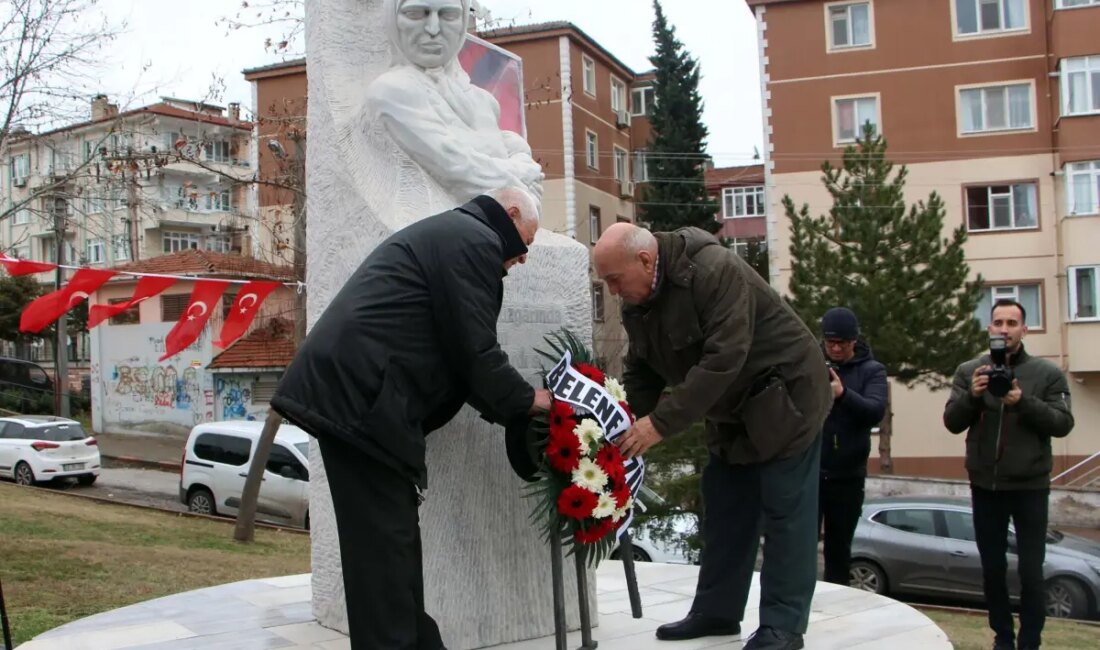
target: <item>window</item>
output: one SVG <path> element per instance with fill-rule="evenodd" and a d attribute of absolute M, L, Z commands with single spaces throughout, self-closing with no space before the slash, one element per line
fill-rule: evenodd
<path fill-rule="evenodd" d="M 1063 59 L 1061 66 L 1062 90 L 1062 116 L 1087 114 L 1100 112 L 1100 56 L 1089 56 Z"/>
<path fill-rule="evenodd" d="M 31 219 L 31 214 L 29 209 L 25 208 L 20 208 L 15 214 L 13 218 L 13 225 L 24 225 L 30 223 Z"/>
<path fill-rule="evenodd" d="M 167 231 L 162 233 L 163 252 L 168 253 L 172 253 L 192 249 L 197 249 L 201 247 L 201 239 L 200 235 L 196 233 L 176 232 Z"/>
<path fill-rule="evenodd" d="M 877 135 L 881 130 L 877 96 L 834 99 L 834 142 L 838 144 L 854 142 L 861 136 L 865 124 L 869 123 L 874 127 L 874 131 Z"/>
<path fill-rule="evenodd" d="M 647 150 L 642 149 L 634 152 L 633 169 L 633 180 L 637 183 L 648 182 Z"/>
<path fill-rule="evenodd" d="M 105 204 L 104 197 L 98 193 L 94 195 L 89 195 L 85 197 L 85 209 L 88 214 L 100 213 L 104 211 Z"/>
<path fill-rule="evenodd" d="M 1067 193 L 1069 202 L 1068 211 L 1070 215 L 1078 215 L 1097 214 L 1100 210 L 1100 161 L 1091 161 L 1066 165 L 1066 177 L 1069 190 Z"/>
<path fill-rule="evenodd" d="M 190 298 L 189 294 L 170 294 L 160 296 L 161 302 L 161 318 L 162 322 L 174 322 L 180 320 L 185 312 Z"/>
<path fill-rule="evenodd" d="M 976 542 L 975 530 L 972 516 L 970 513 L 955 511 L 942 511 L 946 532 L 946 537 L 957 540 L 963 541 Z"/>
<path fill-rule="evenodd" d="M 617 78 L 611 77 L 611 107 L 613 111 L 617 113 L 626 111 L 627 107 L 626 104 L 627 100 L 625 84 Z"/>
<path fill-rule="evenodd" d="M 757 217 L 765 215 L 764 201 L 765 197 L 765 191 L 763 186 L 754 186 L 750 187 L 723 188 L 723 218 Z"/>
<path fill-rule="evenodd" d="M 1022 30 L 1027 28 L 1026 0 L 953 0 L 956 20 L 956 33 L 961 36 L 969 36 L 983 34 L 993 34 L 1009 31 Z"/>
<path fill-rule="evenodd" d="M 30 154 L 19 154 L 11 156 L 10 163 L 10 177 L 13 185 L 24 185 L 29 177 L 30 173 Z"/>
<path fill-rule="evenodd" d="M 112 239 L 112 245 L 113 261 L 117 262 L 122 261 L 130 260 L 130 243 L 128 235 L 115 235 Z"/>
<path fill-rule="evenodd" d="M 654 105 L 654 88 L 651 86 L 632 88 L 631 111 L 634 116 L 646 116 L 650 115 Z"/>
<path fill-rule="evenodd" d="M 194 445 L 194 452 L 197 457 L 206 461 L 237 466 L 244 465 L 249 459 L 251 448 L 251 442 L 245 438 L 211 433 L 202 433 L 196 439 Z M 274 452 L 274 445 L 271 451 Z"/>
<path fill-rule="evenodd" d="M 624 182 L 628 180 L 628 152 L 618 147 L 614 147 L 614 171 L 615 179 L 620 182 Z"/>
<path fill-rule="evenodd" d="M 582 55 L 582 71 L 583 75 L 582 82 L 583 91 L 587 94 L 594 97 L 596 96 L 596 80 L 595 63 L 591 58 Z"/>
<path fill-rule="evenodd" d="M 13 258 L 24 260 L 29 260 L 31 257 L 31 249 L 29 245 L 25 246 L 22 246 L 11 249 L 10 254 Z"/>
<path fill-rule="evenodd" d="M 603 282 L 593 282 L 591 287 L 592 295 L 592 306 L 593 320 L 597 322 L 603 322 L 605 317 L 604 308 Z"/>
<path fill-rule="evenodd" d="M 266 471 L 270 472 L 277 475 L 304 481 L 308 480 L 308 473 L 298 460 L 286 447 L 276 443 L 272 445 L 267 463 L 265 467 Z M 283 473 L 285 469 L 290 469 L 286 474 Z"/>
<path fill-rule="evenodd" d="M 595 206 L 590 206 L 589 214 L 590 236 L 590 240 L 592 244 L 595 244 L 599 238 L 602 232 L 601 217 L 601 212 L 599 208 Z"/>
<path fill-rule="evenodd" d="M 88 264 L 103 264 L 106 260 L 106 247 L 104 241 L 99 239 L 95 239 L 86 241 L 86 256 Z"/>
<path fill-rule="evenodd" d="M 989 326 L 992 306 L 997 300 L 1004 299 L 1014 300 L 1023 306 L 1026 311 L 1026 324 L 1029 328 L 1042 329 L 1042 316 L 1041 287 L 1039 283 L 1027 283 L 1029 284 L 985 286 L 982 295 L 976 309 L 975 316 L 983 328 Z"/>
<path fill-rule="evenodd" d="M 1100 5 L 1100 0 L 1058 0 L 1057 7 L 1059 9 L 1079 7 L 1083 7 L 1091 5 Z"/>
<path fill-rule="evenodd" d="M 872 517 L 874 521 L 899 530 L 916 534 L 935 535 L 935 512 L 927 509 L 898 509 L 879 512 Z"/>
<path fill-rule="evenodd" d="M 1100 320 L 1100 310 L 1098 310 L 1098 291 L 1097 278 L 1100 273 L 1100 266 L 1090 266 L 1086 267 L 1072 267 L 1068 268 L 1069 286 L 1069 317 L 1071 321 L 1081 321 Z"/>
<path fill-rule="evenodd" d="M 135 305 L 110 318 L 109 325 L 121 325 L 140 324 L 140 305 Z M 129 302 L 130 298 L 113 298 L 108 301 L 110 305 L 114 305 Z"/>
<path fill-rule="evenodd" d="M 975 232 L 1034 228 L 1038 226 L 1037 187 L 1035 182 L 1009 185 L 967 187 L 965 191 L 966 197 L 967 221 L 968 230 Z"/>
<path fill-rule="evenodd" d="M 227 253 L 231 252 L 231 236 L 227 234 L 220 234 L 205 237 L 205 250 L 221 253 Z"/>
<path fill-rule="evenodd" d="M 226 212 L 230 211 L 232 207 L 232 192 L 228 188 L 223 190 L 215 191 L 207 193 L 205 206 L 206 210 Z"/>
<path fill-rule="evenodd" d="M 1032 105 L 1032 83 L 1013 84 L 959 89 L 960 134 L 966 134 L 1034 128 Z"/>
<path fill-rule="evenodd" d="M 766 246 L 764 238 L 756 237 L 758 238 L 733 238 L 731 247 L 737 255 L 746 260 L 750 260 L 750 253 L 754 253 L 754 247 L 759 254 L 766 255 Z"/>
<path fill-rule="evenodd" d="M 870 3 L 866 2 L 855 3 L 826 5 L 828 21 L 830 44 L 830 49 L 838 49 L 868 46 L 872 44 L 872 24 Z"/>
<path fill-rule="evenodd" d="M 238 292 L 234 287 L 224 292 L 221 298 L 221 315 L 223 319 L 227 319 L 237 298 Z"/>
<path fill-rule="evenodd" d="M 598 169 L 598 138 L 596 134 L 590 131 L 586 131 L 586 163 L 589 168 Z"/>
<path fill-rule="evenodd" d="M 205 157 L 207 161 L 225 163 L 230 162 L 230 143 L 225 140 L 215 140 L 204 145 Z"/>

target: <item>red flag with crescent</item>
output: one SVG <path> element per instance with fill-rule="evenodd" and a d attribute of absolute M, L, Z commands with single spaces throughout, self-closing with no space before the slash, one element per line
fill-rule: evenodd
<path fill-rule="evenodd" d="M 176 277 L 142 276 L 139 280 L 130 300 L 114 304 L 103 305 L 99 304 L 90 307 L 87 328 L 90 330 L 104 321 L 117 315 L 146 300 L 159 294 L 176 283 Z"/>
<path fill-rule="evenodd" d="M 112 271 L 84 268 L 80 268 L 73 276 L 66 286 L 58 290 L 37 298 L 25 307 L 20 317 L 20 332 L 37 333 L 58 319 L 63 314 L 75 307 L 88 298 L 89 294 L 95 291 L 116 274 Z"/>
<path fill-rule="evenodd" d="M 161 362 L 181 352 L 198 339 L 212 314 L 212 310 L 220 306 L 220 299 L 231 282 L 218 280 L 202 280 L 196 282 L 188 305 L 180 319 L 167 335 L 165 341 L 165 354 L 160 357 Z"/>
<path fill-rule="evenodd" d="M 7 271 L 12 276 L 18 276 L 51 271 L 57 268 L 56 264 L 31 261 L 11 257 L 6 255 L 0 254 L 0 263 Z"/>
<path fill-rule="evenodd" d="M 214 342 L 215 347 L 226 348 L 247 331 L 257 314 L 261 304 L 269 294 L 280 286 L 279 282 L 261 281 L 254 281 L 246 283 L 237 296 L 221 330 L 219 339 Z"/>

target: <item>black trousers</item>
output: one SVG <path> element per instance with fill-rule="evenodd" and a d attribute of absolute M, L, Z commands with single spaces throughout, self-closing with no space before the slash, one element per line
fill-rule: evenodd
<path fill-rule="evenodd" d="M 861 515 L 864 498 L 865 477 L 837 478 L 824 478 L 820 480 L 818 524 L 820 531 L 823 526 L 824 581 L 847 586 L 850 581 L 849 574 L 852 540 Z"/>
<path fill-rule="evenodd" d="M 763 564 L 761 570 L 760 625 L 795 633 L 806 632 L 816 580 L 817 549 L 815 529 L 818 497 L 820 446 L 816 440 L 807 450 L 793 457 L 759 464 L 732 465 L 713 455 L 703 475 L 702 489 L 705 511 L 703 530 L 704 545 L 697 588 L 692 611 L 736 621 L 743 620 L 761 532 L 764 536 Z"/>
<path fill-rule="evenodd" d="M 1045 558 L 1049 489 L 1035 490 L 1010 490 L 992 491 L 971 485 L 975 534 L 982 565 L 984 589 L 990 626 L 998 642 L 1013 643 L 1015 636 L 1007 579 L 1007 559 L 1008 525 L 1010 517 L 1014 525 L 1021 592 L 1020 625 L 1018 644 L 1019 648 L 1038 648 L 1041 643 L 1041 635 L 1045 622 L 1046 589 L 1044 584 L 1043 565 Z"/>
<path fill-rule="evenodd" d="M 424 609 L 423 577 L 417 494 L 414 485 L 409 479 L 357 448 L 330 436 L 318 439 L 333 501 L 340 549 L 351 645 L 352 650 L 441 650 L 443 645 L 437 625 Z"/>

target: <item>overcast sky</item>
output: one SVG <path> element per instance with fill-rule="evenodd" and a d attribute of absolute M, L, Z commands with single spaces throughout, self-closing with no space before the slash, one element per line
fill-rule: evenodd
<path fill-rule="evenodd" d="M 127 22 L 127 33 L 108 47 L 104 61 L 108 69 L 103 79 L 104 91 L 130 107 L 150 103 L 162 95 L 190 98 L 207 98 L 214 87 L 216 103 L 236 101 L 251 110 L 251 86 L 242 79 L 241 70 L 280 61 L 285 57 L 264 52 L 263 38 L 278 35 L 276 30 L 260 28 L 230 32 L 215 22 L 236 10 L 240 0 L 101 0 L 110 20 Z M 702 73 L 701 94 L 705 102 L 704 120 L 710 131 L 707 148 L 719 166 L 750 163 L 754 149 L 762 144 L 759 73 L 755 21 L 743 0 L 665 0 L 664 9 L 684 45 L 700 62 Z M 518 24 L 563 20 L 575 24 L 638 73 L 652 67 L 647 58 L 653 53 L 651 0 L 483 0 L 495 20 Z M 224 79 L 224 88 L 215 82 Z"/>

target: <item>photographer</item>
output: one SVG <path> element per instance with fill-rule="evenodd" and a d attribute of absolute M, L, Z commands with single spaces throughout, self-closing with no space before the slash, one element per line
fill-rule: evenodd
<path fill-rule="evenodd" d="M 1013 300 L 998 300 L 991 309 L 990 354 L 959 365 L 944 413 L 945 428 L 956 434 L 968 429 L 966 441 L 966 467 L 970 477 L 975 535 L 983 570 L 984 590 L 989 612 L 989 624 L 995 635 L 994 650 L 1030 650 L 1040 648 L 1046 601 L 1043 572 L 1048 514 L 1048 498 L 1052 463 L 1051 438 L 1068 436 L 1074 425 L 1067 382 L 1061 370 L 1048 360 L 1027 355 L 1021 340 L 1027 335 L 1025 308 Z M 1021 596 L 1020 631 L 1017 645 L 1006 580 L 1008 525 L 1011 516 L 1015 529 Z"/>
<path fill-rule="evenodd" d="M 888 397 L 886 368 L 873 358 L 870 347 L 859 338 L 859 326 L 857 316 L 847 308 L 834 308 L 826 312 L 821 322 L 824 352 L 829 366 L 830 379 L 834 400 L 832 408 L 823 426 L 819 503 L 819 531 L 824 525 L 824 578 L 827 582 L 848 585 L 852 539 L 862 510 L 867 463 L 871 447 L 871 429 L 883 419 Z"/>

